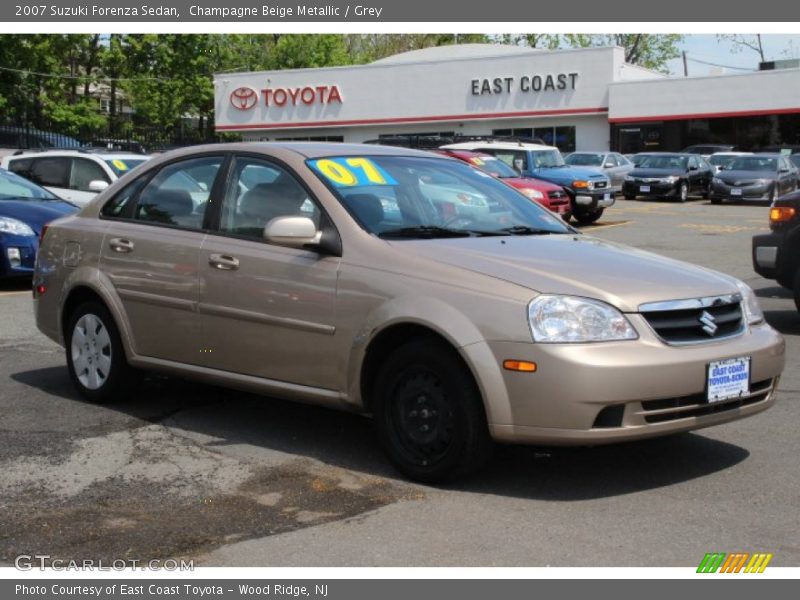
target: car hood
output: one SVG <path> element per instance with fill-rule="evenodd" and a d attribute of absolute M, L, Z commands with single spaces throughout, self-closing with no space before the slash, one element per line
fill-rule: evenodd
<path fill-rule="evenodd" d="M 520 189 L 529 188 L 544 192 L 558 191 L 563 189 L 562 187 L 553 183 L 547 181 L 526 177 L 510 177 L 506 178 L 498 178 L 503 182 L 510 185 L 515 188 Z"/>
<path fill-rule="evenodd" d="M 58 218 L 78 212 L 78 208 L 67 202 L 60 200 L 45 201 L 29 200 L 0 200 L 0 215 L 16 219 L 29 225 L 38 236 L 43 225 Z"/>
<path fill-rule="evenodd" d="M 667 169 L 645 168 L 635 168 L 628 174 L 633 177 L 646 178 L 661 178 L 669 176 L 680 176 L 685 175 L 685 171 L 680 169 Z"/>
<path fill-rule="evenodd" d="M 537 177 L 541 177 L 549 181 L 553 181 L 570 185 L 573 181 L 582 179 L 603 180 L 609 179 L 604 174 L 596 170 L 590 168 L 565 166 L 563 167 L 540 168 L 531 170 Z"/>
<path fill-rule="evenodd" d="M 717 173 L 718 178 L 727 183 L 732 183 L 736 181 L 745 180 L 765 179 L 772 180 L 776 179 L 776 173 L 772 171 L 733 170 L 725 170 Z"/>
<path fill-rule="evenodd" d="M 395 245 L 402 244 L 402 250 L 424 258 L 516 284 L 540 293 L 567 294 L 599 299 L 615 306 L 625 312 L 636 312 L 642 303 L 736 293 L 738 289 L 734 278 L 714 271 L 633 248 L 584 235 L 556 234 L 554 235 L 416 240 L 389 242 Z"/>

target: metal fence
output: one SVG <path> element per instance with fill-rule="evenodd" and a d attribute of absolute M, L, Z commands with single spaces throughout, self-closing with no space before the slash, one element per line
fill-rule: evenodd
<path fill-rule="evenodd" d="M 168 132 L 156 127 L 139 125 L 129 122 L 112 127 L 84 129 L 66 128 L 53 123 L 46 124 L 36 127 L 29 123 L 0 120 L 0 149 L 28 149 L 101 147 L 118 150 L 145 153 L 161 152 L 175 148 L 199 144 L 239 140 L 240 136 L 236 134 L 217 134 L 213 132 L 203 132 L 195 126 L 188 126 L 178 131 Z"/>

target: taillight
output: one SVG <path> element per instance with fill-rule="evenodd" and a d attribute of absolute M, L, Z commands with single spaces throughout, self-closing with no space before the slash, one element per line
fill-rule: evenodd
<path fill-rule="evenodd" d="M 797 215 L 795 207 L 783 206 L 778 206 L 770 208 L 770 223 L 773 224 L 784 223 L 792 220 Z"/>
<path fill-rule="evenodd" d="M 43 224 L 39 237 L 39 245 L 41 246 L 42 243 L 49 226 L 46 223 L 44 226 Z"/>

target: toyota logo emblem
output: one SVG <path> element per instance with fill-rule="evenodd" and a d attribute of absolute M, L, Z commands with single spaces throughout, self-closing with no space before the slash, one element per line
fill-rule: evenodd
<path fill-rule="evenodd" d="M 253 108 L 256 104 L 258 100 L 258 95 L 257 91 L 249 87 L 239 87 L 232 92 L 230 96 L 230 101 L 233 107 L 240 110 L 247 110 Z"/>

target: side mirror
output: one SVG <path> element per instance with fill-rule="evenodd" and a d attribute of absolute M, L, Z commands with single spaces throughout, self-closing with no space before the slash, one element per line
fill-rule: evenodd
<path fill-rule="evenodd" d="M 266 241 L 273 244 L 295 248 L 302 248 L 309 245 L 319 245 L 322 232 L 318 231 L 313 221 L 309 217 L 287 216 L 282 217 L 277 217 L 269 221 L 266 225 L 263 232 L 263 236 Z"/>
<path fill-rule="evenodd" d="M 604 166 L 606 168 L 612 168 L 616 166 L 616 164 L 611 162 L 606 162 Z"/>
<path fill-rule="evenodd" d="M 788 173 L 790 170 L 787 168 L 783 168 L 778 172 L 783 173 Z"/>
<path fill-rule="evenodd" d="M 690 171 L 696 171 L 700 168 L 697 166 L 689 166 L 688 169 Z"/>
<path fill-rule="evenodd" d="M 93 192 L 101 192 L 109 187 L 109 183 L 105 181 L 101 180 L 94 180 L 89 182 L 88 187 L 88 191 Z"/>
<path fill-rule="evenodd" d="M 523 171 L 524 165 L 524 161 L 518 158 L 513 160 L 513 167 L 516 171 L 520 173 Z"/>

